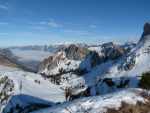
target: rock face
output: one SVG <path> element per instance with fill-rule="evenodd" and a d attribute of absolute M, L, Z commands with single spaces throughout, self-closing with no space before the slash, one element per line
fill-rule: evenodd
<path fill-rule="evenodd" d="M 0 49 L 0 55 L 6 56 L 6 57 L 10 58 L 14 58 L 13 54 L 12 53 L 9 49 Z"/>
<path fill-rule="evenodd" d="M 87 69 L 85 70 L 89 71 L 93 68 L 102 63 L 106 62 L 110 60 L 114 60 L 117 59 L 122 56 L 125 55 L 128 50 L 124 49 L 124 47 L 122 46 L 117 45 L 111 42 L 107 43 L 104 43 L 104 44 L 99 47 L 101 47 L 101 51 L 100 52 L 96 51 L 90 51 L 89 53 L 82 62 L 80 66 L 81 69 Z"/>
<path fill-rule="evenodd" d="M 65 50 L 66 56 L 68 59 L 77 60 L 81 60 L 87 55 L 88 51 L 88 49 L 87 48 L 79 47 L 75 45 L 71 44 L 73 45 L 71 45 L 67 48 Z"/>
<path fill-rule="evenodd" d="M 75 69 L 79 67 L 79 65 L 78 67 L 80 61 L 85 58 L 86 54 L 87 55 L 89 51 L 87 48 L 76 46 L 78 45 L 71 45 L 67 47 L 62 49 L 52 56 L 51 56 L 46 59 L 43 60 L 45 61 L 42 61 L 39 67 L 39 73 L 51 75 L 60 74 L 60 72 L 70 72 L 70 71 Z"/>
<path fill-rule="evenodd" d="M 61 52 L 57 53 L 57 54 L 53 56 L 49 56 L 46 60 L 45 58 L 43 62 L 42 61 L 39 67 L 39 71 L 41 71 L 45 69 L 46 68 L 48 69 L 46 70 L 51 70 L 58 66 L 58 65 L 60 61 L 65 59 L 64 52 Z"/>
<path fill-rule="evenodd" d="M 109 42 L 111 43 L 106 43 L 102 45 L 102 49 L 103 47 L 102 51 L 106 59 L 110 59 L 113 60 L 118 58 L 119 57 L 123 56 L 125 53 L 126 52 L 123 47 L 122 47 L 118 45 L 113 44 L 115 43 Z"/>
<path fill-rule="evenodd" d="M 149 35 L 150 35 L 150 23 L 145 23 L 144 28 L 144 30 L 140 40 L 138 41 L 141 42 L 145 42 L 146 40 L 150 40 L 150 37 L 145 37 Z"/>
<path fill-rule="evenodd" d="M 126 57 L 123 63 L 122 62 L 118 68 L 119 70 L 123 70 L 127 71 L 132 69 L 135 65 L 136 61 L 136 57 L 137 56 L 133 55 L 129 57 Z"/>
<path fill-rule="evenodd" d="M 150 35 L 150 23 L 145 23 L 144 27 L 144 31 L 142 35 L 142 37 L 148 35 Z"/>
<path fill-rule="evenodd" d="M 0 65 L 2 65 L 12 67 L 16 67 L 18 66 L 6 57 L 1 55 L 0 56 Z"/>
<path fill-rule="evenodd" d="M 101 63 L 103 63 L 105 61 L 105 57 L 102 55 L 100 56 L 96 51 L 93 51 L 89 52 L 89 53 L 83 61 L 81 62 L 80 67 L 82 69 L 86 69 L 86 71 L 89 71 L 93 68 Z"/>
<path fill-rule="evenodd" d="M 1 74 L 0 81 L 0 112 L 2 109 L 4 104 L 5 105 L 6 105 L 9 99 L 12 95 L 14 90 L 14 82 L 6 76 L 2 76 Z"/>
<path fill-rule="evenodd" d="M 14 58 L 11 52 L 7 49 L 0 49 L 0 65 L 8 66 L 13 67 L 17 67 L 17 65 L 14 61 Z"/>

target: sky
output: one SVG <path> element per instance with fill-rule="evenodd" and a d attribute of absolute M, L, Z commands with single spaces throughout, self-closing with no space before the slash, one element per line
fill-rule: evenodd
<path fill-rule="evenodd" d="M 0 46 L 11 46 L 34 45 L 52 44 L 67 43 L 84 43 L 97 44 L 105 42 L 109 42 L 112 41 L 120 43 L 131 41 L 138 41 L 142 33 L 144 23 L 150 21 L 150 0 L 0 0 Z"/>

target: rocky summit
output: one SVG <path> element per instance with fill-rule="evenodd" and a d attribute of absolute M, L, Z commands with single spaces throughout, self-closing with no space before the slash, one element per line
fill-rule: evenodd
<path fill-rule="evenodd" d="M 145 23 L 144 27 L 144 31 L 142 35 L 143 36 L 150 35 L 150 23 L 146 22 L 148 23 Z"/>
<path fill-rule="evenodd" d="M 72 43 L 69 47 L 65 48 L 66 57 L 69 59 L 76 60 L 82 60 L 88 53 L 89 52 L 87 48 L 76 46 L 78 45 L 73 44 Z"/>
<path fill-rule="evenodd" d="M 104 43 L 102 46 L 102 51 L 106 58 L 107 59 L 115 59 L 124 55 L 126 51 L 125 50 L 122 46 L 117 45 L 111 42 L 107 43 Z"/>
<path fill-rule="evenodd" d="M 143 33 L 140 40 L 138 41 L 141 42 L 145 42 L 146 40 L 150 40 L 150 36 L 149 38 L 146 36 L 150 35 L 150 23 L 148 22 L 144 24 Z"/>

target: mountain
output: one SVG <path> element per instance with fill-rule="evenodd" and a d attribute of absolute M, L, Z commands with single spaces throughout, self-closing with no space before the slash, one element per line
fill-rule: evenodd
<path fill-rule="evenodd" d="M 122 45 L 117 44 L 110 42 L 99 45 L 70 44 L 61 46 L 56 52 L 52 52 L 34 47 L 13 48 L 9 48 L 0 50 L 0 58 L 2 59 L 0 62 L 0 109 L 2 113 L 31 113 L 29 112 L 38 113 L 106 113 L 139 113 L 141 112 L 146 113 L 150 112 L 149 110 L 150 100 L 150 91 L 143 89 L 149 82 L 150 60 L 150 24 L 146 23 L 144 26 L 143 33 L 138 43 L 126 43 Z M 36 68 L 36 73 L 30 72 L 26 68 L 26 71 L 22 66 L 29 68 L 29 69 Z M 11 63 L 18 66 L 9 66 Z M 32 61 L 31 65 L 28 64 L 29 61 Z M 146 74 L 146 78 L 142 77 Z M 140 84 L 144 84 L 144 86 Z"/>
<path fill-rule="evenodd" d="M 0 49 L 0 65 L 3 65 L 11 67 L 17 67 L 17 65 L 14 61 L 14 58 L 11 52 L 12 51 L 10 51 L 7 49 Z"/>
<path fill-rule="evenodd" d="M 71 45 L 60 51 L 54 55 L 44 60 L 41 64 L 39 69 L 39 73 L 53 81 L 55 81 L 52 79 L 58 79 L 57 84 L 62 84 L 65 86 L 67 84 L 73 88 L 79 93 L 84 92 L 82 91 L 90 88 L 92 91 L 91 87 L 95 87 L 94 84 L 98 84 L 96 81 L 102 77 L 103 73 L 108 73 L 108 69 L 113 67 L 115 65 L 121 65 L 116 68 L 122 67 L 121 62 L 125 62 L 125 58 L 127 58 L 127 54 L 136 46 L 132 43 L 123 45 L 118 45 L 111 42 L 109 43 L 105 43 L 99 46 L 95 46 L 93 47 L 91 46 L 87 48 L 80 47 L 77 45 Z M 83 89 L 78 86 L 82 85 L 85 86 Z M 93 86 L 90 85 L 91 81 L 93 85 Z M 81 56 L 85 56 L 82 59 Z"/>
<path fill-rule="evenodd" d="M 62 73 L 64 70 L 65 72 L 66 73 L 70 73 L 68 72 L 76 70 L 79 66 L 80 63 L 82 59 L 84 59 L 87 54 L 88 54 L 89 50 L 86 48 L 71 44 L 71 45 L 67 46 L 69 47 L 64 48 L 55 54 L 56 55 L 51 56 L 43 61 L 39 67 L 39 73 L 41 73 L 47 75 L 54 75 Z"/>
<path fill-rule="evenodd" d="M 123 45 L 117 45 L 113 43 L 112 42 L 103 44 L 98 46 L 90 47 L 88 49 L 88 54 L 81 60 L 80 61 L 76 68 L 71 71 L 66 70 L 70 67 L 69 65 L 66 69 L 65 65 L 61 65 L 64 63 L 60 62 L 59 62 L 55 69 L 57 68 L 58 69 L 54 71 L 53 69 L 44 68 L 45 66 L 43 65 L 43 70 L 45 69 L 44 75 L 49 76 L 49 80 L 53 79 L 53 75 L 58 76 L 60 84 L 64 86 L 65 87 L 69 87 L 71 88 L 72 96 L 76 98 L 80 97 L 91 96 L 106 94 L 122 90 L 128 88 L 135 88 L 139 87 L 139 84 L 142 73 L 147 72 L 149 71 L 150 67 L 149 63 L 150 59 L 150 54 L 149 49 L 150 45 L 149 40 L 150 39 L 149 28 L 148 24 L 145 24 L 144 27 L 143 34 L 141 38 L 137 44 L 131 43 L 130 43 Z M 47 65 L 48 66 L 53 67 L 53 64 L 50 60 Z M 68 61 L 67 57 L 64 54 L 63 56 L 65 60 Z M 57 70 L 62 68 L 63 72 L 68 72 L 66 73 L 62 73 L 62 71 Z M 77 63 L 77 61 L 71 63 L 71 65 Z M 50 73 L 54 72 L 58 74 Z"/>
<path fill-rule="evenodd" d="M 41 61 L 42 61 L 49 56 L 54 54 L 59 51 L 69 46 L 70 44 L 64 45 L 66 44 L 63 44 L 59 45 L 52 45 L 46 46 L 48 45 L 38 46 L 39 45 L 32 46 L 28 46 L 14 47 L 10 47 L 6 49 L 10 51 L 12 55 L 8 55 L 10 56 L 14 56 L 16 58 L 12 59 L 16 61 L 15 62 L 21 66 L 22 66 L 23 69 L 33 72 L 37 72 Z M 84 44 L 78 44 L 76 45 L 83 47 L 87 45 Z M 78 51 L 78 53 L 82 51 L 78 50 L 77 51 L 74 51 L 76 52 L 72 54 L 74 54 Z M 65 50 L 68 51 L 69 53 L 69 50 Z M 70 56 L 69 56 L 67 57 L 72 57 Z M 77 55 L 76 58 L 78 57 Z"/>
<path fill-rule="evenodd" d="M 149 41 L 149 39 L 145 37 L 148 35 L 150 35 L 150 23 L 145 23 L 144 27 L 144 31 L 142 35 L 140 40 L 139 41 L 139 42 L 144 41 L 146 41 L 148 39 Z"/>
<path fill-rule="evenodd" d="M 53 56 L 49 57 L 42 65 L 42 70 L 46 70 L 40 72 L 44 72 L 44 76 L 48 77 L 48 79 L 52 80 L 53 76 L 59 76 L 59 84 L 63 86 L 68 88 L 70 92 L 70 100 L 74 100 L 70 102 L 59 105 L 34 112 L 35 113 L 45 113 L 49 112 L 54 113 L 73 113 L 71 112 L 78 113 L 76 112 L 85 113 L 120 113 L 121 111 L 125 113 L 130 111 L 129 109 L 134 112 L 139 111 L 147 113 L 149 112 L 150 99 L 149 98 L 149 92 L 144 92 L 140 89 L 135 89 L 140 87 L 139 84 L 143 73 L 150 71 L 150 64 L 149 66 L 150 58 L 150 23 L 145 23 L 143 33 L 138 43 L 137 44 L 131 43 L 127 43 L 123 45 L 117 45 L 111 42 L 107 43 L 97 46 L 92 46 L 87 48 L 88 52 L 82 60 L 79 59 L 78 65 L 76 65 L 76 68 L 70 71 L 66 70 L 71 67 L 69 65 L 73 66 L 77 61 L 72 62 L 67 66 L 64 65 L 64 58 L 66 63 L 70 59 L 66 57 L 72 54 L 75 48 L 69 47 L 70 52 L 68 52 L 69 55 L 66 55 L 66 51 L 62 51 Z M 147 103 L 143 104 L 146 99 Z M 95 96 L 97 95 L 104 95 L 102 96 Z M 87 96 L 94 96 L 92 97 L 86 97 Z M 75 57 L 71 57 L 71 61 L 72 59 Z M 52 68 L 46 68 L 48 67 L 54 67 Z M 66 71 L 68 73 L 62 73 Z M 85 97 L 87 98 L 81 98 L 79 97 Z M 75 100 L 76 98 L 80 99 Z M 52 69 L 56 69 L 55 71 Z M 146 95 L 143 97 L 142 95 Z M 57 77 L 54 78 L 58 79 Z"/>

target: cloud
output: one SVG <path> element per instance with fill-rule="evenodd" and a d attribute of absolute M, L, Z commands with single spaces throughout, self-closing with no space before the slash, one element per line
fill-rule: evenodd
<path fill-rule="evenodd" d="M 46 28 L 43 26 L 33 26 L 32 28 L 36 30 L 44 30 Z"/>
<path fill-rule="evenodd" d="M 66 33 L 71 33 L 79 35 L 87 35 L 91 34 L 87 31 L 77 30 L 68 29 L 63 31 Z"/>
<path fill-rule="evenodd" d="M 36 22 L 37 23 L 33 22 L 29 24 L 32 25 L 32 28 L 37 29 L 42 29 L 50 27 L 53 28 L 59 28 L 63 27 L 63 25 L 57 22 L 52 19 L 48 21 L 44 21 Z"/>
<path fill-rule="evenodd" d="M 96 28 L 97 26 L 93 24 L 89 25 L 90 28 Z"/>
<path fill-rule="evenodd" d="M 51 20 L 47 23 L 48 25 L 49 26 L 55 28 L 59 28 L 63 26 L 62 24 L 58 23 L 53 20 Z"/>
<path fill-rule="evenodd" d="M 38 23 L 40 24 L 38 25 L 47 25 L 48 22 L 44 21 L 42 21 Z"/>
<path fill-rule="evenodd" d="M 0 9 L 4 10 L 8 10 L 8 6 L 1 4 L 0 5 Z"/>

